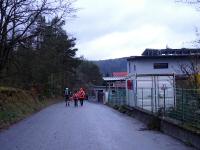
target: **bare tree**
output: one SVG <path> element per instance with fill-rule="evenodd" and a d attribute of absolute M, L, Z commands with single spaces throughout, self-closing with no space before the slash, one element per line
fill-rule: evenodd
<path fill-rule="evenodd" d="M 65 16 L 72 16 L 76 10 L 72 6 L 72 5 L 74 1 L 68 0 L 0 0 L 0 72 L 4 69 L 8 61 L 11 57 L 12 56 L 12 52 L 16 50 L 18 45 L 36 36 L 37 36 L 40 31 L 40 30 L 36 28 L 37 19 L 41 16 L 45 16 L 48 18 L 52 18 L 56 16 L 61 19 Z"/>
<path fill-rule="evenodd" d="M 189 87 L 197 89 L 200 88 L 199 78 L 200 70 L 200 58 L 199 60 L 200 56 L 198 55 L 191 55 L 190 58 L 189 62 L 184 64 L 180 64 L 179 67 L 180 70 L 178 71 L 180 72 L 186 76 L 187 78 L 187 83 Z"/>
<path fill-rule="evenodd" d="M 197 10 L 200 10 L 200 0 L 176 0 L 174 1 L 179 2 L 191 5 L 192 6 L 196 7 Z"/>
<path fill-rule="evenodd" d="M 200 3 L 200 0 L 176 0 L 176 2 L 181 2 L 190 4 L 195 5 L 199 3 Z"/>
<path fill-rule="evenodd" d="M 186 75 L 186 76 L 189 80 L 188 81 L 189 86 L 195 88 L 200 88 L 199 78 L 200 70 L 200 56 L 198 55 L 191 55 L 190 58 L 190 60 L 188 64 L 180 64 L 179 67 L 181 72 Z M 174 1 L 183 3 L 196 7 L 197 11 L 200 11 L 200 0 L 176 0 Z M 200 46 L 200 37 L 199 30 L 196 26 L 195 28 L 195 31 L 197 39 L 196 40 L 191 42 L 192 43 L 194 47 L 199 48 Z"/>

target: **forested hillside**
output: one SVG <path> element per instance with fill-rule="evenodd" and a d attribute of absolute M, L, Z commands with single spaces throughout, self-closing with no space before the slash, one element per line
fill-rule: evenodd
<path fill-rule="evenodd" d="M 66 0 L 52 1 L 44 0 L 40 1 L 34 0 L 1 0 L 0 5 L 1 14 L 0 21 L 0 128 L 4 127 L 15 122 L 53 102 L 56 97 L 60 100 L 63 99 L 59 97 L 64 95 L 63 91 L 67 86 L 72 92 L 81 88 L 87 89 L 92 85 L 102 85 L 102 78 L 98 66 L 91 62 L 77 56 L 76 54 L 78 50 L 76 47 L 76 38 L 66 32 L 65 22 L 66 22 L 65 18 L 73 18 L 77 9 L 73 7 L 74 0 Z"/>
<path fill-rule="evenodd" d="M 64 22 L 63 20 L 56 20 L 59 18 L 53 18 L 50 22 L 46 21 L 45 17 L 41 16 L 37 21 L 37 27 L 41 30 L 38 36 L 23 43 L 23 45 L 18 45 L 15 52 L 14 50 L 12 54 L 12 59 L 10 62 L 0 75 L 1 75 L 1 79 L 0 84 L 4 86 L 16 87 L 26 89 L 36 88 L 38 92 L 47 95 L 57 94 L 60 95 L 65 87 L 74 88 L 81 86 L 86 87 L 90 84 L 100 84 L 101 80 L 100 74 L 96 65 L 91 62 L 76 57 L 75 39 L 68 36 L 63 28 Z M 85 68 L 89 68 L 90 72 L 95 72 L 92 79 L 88 77 L 91 77 L 88 73 Z M 83 82 L 86 78 L 87 76 L 87 82 Z"/>
<path fill-rule="evenodd" d="M 100 71 L 101 72 L 103 76 L 109 76 L 107 75 L 111 76 L 113 72 L 126 72 L 127 70 L 127 58 L 120 58 L 116 59 L 112 59 L 104 60 L 94 61 L 95 64 L 99 67 Z"/>

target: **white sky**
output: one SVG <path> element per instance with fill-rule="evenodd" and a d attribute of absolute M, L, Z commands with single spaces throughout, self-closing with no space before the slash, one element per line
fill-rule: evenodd
<path fill-rule="evenodd" d="M 75 7 L 81 8 L 77 14 L 77 18 L 68 21 L 66 27 L 68 33 L 77 38 L 77 47 L 79 50 L 77 54 L 79 56 L 83 56 L 87 59 L 94 60 L 124 57 L 136 55 L 141 55 L 145 48 L 166 48 L 166 45 L 171 48 L 193 47 L 190 41 L 196 40 L 195 28 L 200 26 L 200 13 L 193 7 L 180 3 L 176 3 L 175 0 L 77 0 Z"/>

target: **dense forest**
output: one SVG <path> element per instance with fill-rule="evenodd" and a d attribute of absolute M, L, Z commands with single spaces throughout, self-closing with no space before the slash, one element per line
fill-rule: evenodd
<path fill-rule="evenodd" d="M 82 86 L 86 87 L 93 84 L 101 84 L 101 77 L 97 66 L 91 62 L 88 61 L 81 58 L 76 58 L 75 38 L 69 37 L 63 28 L 65 22 L 62 20 L 56 20 L 59 18 L 54 18 L 50 21 L 46 21 L 45 17 L 41 16 L 41 17 L 37 19 L 37 27 L 41 30 L 39 35 L 29 40 L 18 46 L 16 50 L 12 53 L 12 59 L 7 65 L 1 74 L 1 85 L 16 87 L 27 89 L 36 88 L 38 91 L 48 95 L 51 94 L 60 94 L 65 87 L 76 88 Z M 91 72 L 93 73 L 91 77 Z"/>
<path fill-rule="evenodd" d="M 93 61 L 99 68 L 102 75 L 105 76 L 112 76 L 112 73 L 115 72 L 126 72 L 127 70 L 127 58 L 119 58 L 117 59 L 111 59 L 105 60 Z"/>

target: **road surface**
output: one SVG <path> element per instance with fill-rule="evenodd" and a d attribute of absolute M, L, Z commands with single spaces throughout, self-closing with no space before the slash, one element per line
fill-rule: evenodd
<path fill-rule="evenodd" d="M 86 102 L 83 107 L 74 108 L 73 106 L 66 108 L 63 103 L 53 105 L 14 125 L 11 128 L 0 133 L 0 149 L 3 150 L 195 150 L 192 148 L 188 147 L 181 142 L 173 138 L 156 131 L 141 130 L 146 127 L 144 124 L 132 118 L 118 112 L 104 105 Z"/>

